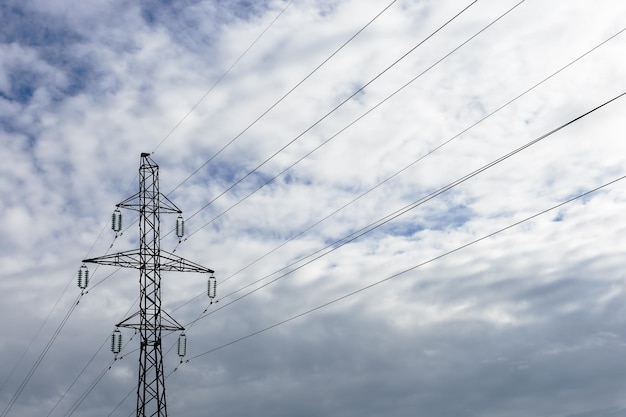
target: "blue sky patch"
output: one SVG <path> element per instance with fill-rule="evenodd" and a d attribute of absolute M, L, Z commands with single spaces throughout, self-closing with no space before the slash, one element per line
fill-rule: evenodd
<path fill-rule="evenodd" d="M 0 4 L 0 42 L 7 44 L 13 44 L 36 53 L 37 58 L 53 68 L 57 68 L 66 75 L 68 81 L 67 85 L 56 85 L 44 74 L 48 69 L 32 67 L 28 64 L 19 62 L 8 63 L 5 70 L 10 72 L 9 76 L 11 84 L 10 90 L 1 92 L 4 98 L 22 103 L 29 102 L 36 90 L 40 87 L 48 88 L 53 98 L 57 100 L 66 95 L 75 95 L 87 88 L 91 79 L 95 78 L 95 72 L 93 64 L 84 57 L 75 56 L 76 46 L 86 40 L 83 36 L 69 27 L 65 20 L 27 9 L 24 5 L 17 4 Z"/>

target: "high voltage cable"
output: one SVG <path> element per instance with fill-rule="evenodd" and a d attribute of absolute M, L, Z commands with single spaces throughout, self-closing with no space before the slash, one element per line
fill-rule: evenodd
<path fill-rule="evenodd" d="M 231 71 L 240 61 L 254 46 L 261 38 L 274 24 L 284 13 L 294 0 L 290 0 L 287 4 L 273 20 L 269 24 L 256 38 L 230 66 L 204 94 L 181 119 L 167 134 L 159 143 L 152 152 L 153 155 L 156 151 L 172 134 L 191 114 L 213 90 Z"/>
<path fill-rule="evenodd" d="M 344 238 L 325 248 L 340 243 L 337 247 L 289 271 L 286 275 L 301 268 L 365 234 L 383 225 L 414 208 L 454 187 L 533 145 L 616 100 L 624 96 L 626 92 L 611 99 L 554 129 L 534 140 L 501 157 L 465 176 L 432 194 L 409 205 L 362 229 L 348 239 Z M 598 190 L 624 178 L 624 176 L 618 179 L 566 201 L 519 222 L 513 224 L 437 257 L 396 274 L 327 303 L 256 332 L 188 359 L 186 362 L 207 354 L 258 334 L 334 303 L 412 270 L 441 258 L 524 222 L 540 215 Z M 278 278 L 240 297 L 236 301 L 259 290 L 282 277 Z M 209 313 L 211 314 L 233 303 L 234 301 Z M 200 319 L 197 319 L 187 325 L 191 326 Z M 294 263 L 282 269 L 291 267 Z M 130 393 L 122 401 L 123 403 Z M 121 402 L 116 408 L 120 406 Z"/>
<path fill-rule="evenodd" d="M 81 300 L 89 291 L 82 291 L 77 297 L 57 327 L 34 363 L 20 384 L 17 390 L 13 395 L 5 407 L 0 417 L 6 417 L 38 368 L 44 359 L 48 352 L 67 323 Z M 39 334 L 51 315 L 58 305 L 61 299 L 67 290 L 74 278 L 72 278 L 65 288 L 61 296 L 50 311 L 37 333 L 35 337 Z M 93 286 L 95 287 L 118 271 L 115 271 Z M 97 272 L 99 266 L 97 265 L 92 276 Z M 92 250 L 96 243 L 94 243 L 88 253 Z M 28 347 L 30 347 L 34 341 L 33 339 Z M 25 356 L 24 352 L 20 360 Z M 17 365 L 16 365 L 11 373 L 13 373 Z M 102 235 L 102 230 L 98 238 Z M 109 250 L 113 245 L 112 243 Z"/>
<path fill-rule="evenodd" d="M 81 292 L 77 297 L 68 311 L 58 326 L 27 374 L 12 397 L 0 416 L 2 417 L 6 417 L 25 388 L 45 357 L 66 324 L 82 298 L 88 292 Z M 40 328 L 37 334 L 39 333 L 58 304 L 59 299 Z M 67 286 L 63 293 L 67 290 Z M 32 345 L 32 340 L 30 346 Z"/>
<path fill-rule="evenodd" d="M 294 2 L 294 0 L 290 0 L 280 12 L 243 52 L 240 55 L 231 65 L 191 108 L 171 129 L 152 151 L 153 155 L 157 150 L 174 132 L 193 112 L 215 88 L 231 71 L 244 57 L 274 24 L 285 12 L 290 5 Z M 124 231 L 128 230 L 136 221 L 133 221 Z M 133 183 L 137 179 L 137 175 L 134 176 Z M 175 191 L 173 190 L 168 195 Z M 95 241 L 92 247 L 95 246 Z"/>
<path fill-rule="evenodd" d="M 392 213 L 356 231 L 351 234 L 328 245 L 307 256 L 284 267 L 279 270 L 260 279 L 236 291 L 237 292 L 241 291 L 265 279 L 282 271 L 289 270 L 283 274 L 240 296 L 234 300 L 220 306 L 198 319 L 194 320 L 191 324 L 216 312 L 264 288 L 286 276 L 302 268 L 348 244 L 368 233 L 386 224 L 400 216 L 414 209 L 487 170 L 511 157 L 536 144 L 583 118 L 626 95 L 626 91 L 548 132 L 533 140 L 460 178 L 432 193 L 415 201 Z M 309 260 L 299 265 L 298 264 L 311 257 Z"/>
<path fill-rule="evenodd" d="M 397 176 L 468 131 L 525 95 L 571 66 L 625 31 L 626 28 L 623 29 L 598 44 L 559 69 L 497 108 L 479 120 L 418 158 L 400 170 L 380 182 L 376 185 L 345 204 L 293 236 L 263 255 L 224 279 L 220 280 L 222 284 L 245 270 L 271 254 L 293 240 L 307 232 L 339 212 Z M 173 310 L 176 311 L 196 299 L 204 295 L 203 292 Z M 231 293 L 221 298 L 222 300 L 230 295 L 235 293 Z"/>
<path fill-rule="evenodd" d="M 306 76 L 282 96 L 245 128 L 199 167 L 191 174 L 169 192 L 167 196 L 173 193 L 225 150 L 240 137 L 244 134 L 286 98 L 301 85 L 313 75 L 343 49 L 362 32 L 368 27 L 393 5 L 398 0 L 393 0 L 367 23 L 361 28 L 325 59 Z M 191 219 L 215 200 L 215 199 L 186 219 Z M 252 171 L 219 196 L 222 195 L 254 172 Z M 200 102 L 198 102 L 175 128 L 178 127 Z M 172 233 L 173 230 L 164 235 L 164 237 Z M 166 137 L 161 143 L 168 138 Z M 129 225 L 125 230 L 128 230 Z"/>
<path fill-rule="evenodd" d="M 394 92 L 325 141 L 306 155 L 265 183 L 243 199 L 239 201 L 187 236 L 184 240 L 185 241 L 198 232 L 238 205 L 257 191 L 264 186 L 268 184 L 311 154 L 343 132 L 390 99 L 416 80 L 453 54 L 476 37 L 503 18 L 524 2 L 526 0 L 522 0 L 508 10 L 444 56 Z M 383 74 L 435 34 L 442 29 L 462 13 L 474 4 L 473 2 L 425 39 L 375 77 L 328 113 L 312 125 L 281 149 L 231 186 L 188 218 L 190 219 L 206 208 L 212 203 L 250 175 L 279 153 L 314 127 Z"/>
<path fill-rule="evenodd" d="M 222 284 L 229 279 L 242 272 L 291 241 L 302 235 L 368 194 L 399 175 L 425 158 L 429 156 L 487 119 L 544 83 L 571 66 L 586 56 L 622 33 L 626 31 L 626 27 L 584 53 L 575 59 L 516 96 L 452 137 L 440 144 L 390 176 L 381 181 L 358 196 L 298 233 L 228 277 L 221 280 Z M 284 174 L 284 171 L 279 174 L 278 175 Z"/>
<path fill-rule="evenodd" d="M 205 162 L 190 175 L 167 194 L 168 196 L 174 192 L 187 181 L 219 155 L 234 142 L 245 133 L 286 98 L 324 65 L 329 61 L 355 38 L 376 20 L 398 0 L 393 0 L 375 16 L 367 24 L 361 28 L 329 56 L 316 67 L 305 77 L 289 90 L 251 123 Z"/>
<path fill-rule="evenodd" d="M 284 13 L 294 0 L 291 0 L 259 35 L 255 39 L 247 48 L 220 77 L 203 95 L 182 118 L 166 135 L 152 151 L 153 155 L 156 151 L 173 133 L 191 114 L 211 92 L 230 72 L 261 38 L 273 25 Z M 97 240 L 93 243 L 89 252 L 91 251 L 107 226 L 105 225 L 96 239 Z M 93 286 L 92 289 L 120 270 L 118 269 Z M 57 302 L 49 314 L 50 315 L 58 303 L 58 300 Z M 41 327 L 35 336 L 35 339 L 41 330 Z M 69 283 L 62 295 L 62 297 L 69 286 Z M 22 358 L 21 357 L 15 367 L 18 365 Z M 103 372 L 100 378 L 101 379 L 104 374 Z M 22 356 L 25 356 L 26 350 Z M 14 372 L 12 371 L 9 377 Z M 391 3 L 398 1 L 395 0 Z M 126 230 L 131 226 L 129 225 Z M 3 385 L 6 384 L 6 380 Z M 4 417 L 5 414 L 1 415 Z"/>
<path fill-rule="evenodd" d="M 109 366 L 102 371 L 96 379 L 90 385 L 87 390 L 69 411 L 65 415 L 65 417 L 69 417 L 74 414 L 74 413 L 79 407 L 86 398 L 93 390 L 111 368 L 116 359 L 114 359 L 109 362 Z M 128 353 L 133 353 L 139 350 L 139 347 Z"/>
<path fill-rule="evenodd" d="M 56 301 L 50 310 L 37 331 L 9 373 L 0 387 L 0 393 L 4 388 L 19 365 L 20 365 L 26 354 L 30 349 L 34 342 L 37 338 L 58 306 L 61 300 L 65 295 L 67 291 L 74 279 L 74 276 L 68 283 L 63 290 L 61 294 Z M 87 256 L 89 255 L 102 235 L 107 226 L 106 223 L 105 225 L 88 251 Z"/>
<path fill-rule="evenodd" d="M 107 417 L 111 417 L 116 410 L 122 405 L 135 390 L 133 389 L 131 389 L 127 394 L 116 406 L 107 416 Z"/>
<path fill-rule="evenodd" d="M 52 413 L 73 387 L 89 366 L 95 359 L 97 355 L 108 342 L 111 336 L 107 336 L 104 341 L 88 362 L 82 369 L 70 385 L 61 396 L 49 412 L 48 411 L 47 417 L 49 417 Z M 128 310 L 122 317 L 126 317 L 129 313 L 135 304 L 139 302 L 139 296 L 135 301 Z M 133 339 L 134 334 L 125 344 L 125 346 L 129 344 Z M 79 398 L 86 398 L 88 394 L 84 394 Z M 109 364 L 107 370 L 111 369 L 111 364 Z M 74 408 L 74 405 L 70 408 L 70 409 Z M 114 362 L 117 360 L 116 358 Z"/>
<path fill-rule="evenodd" d="M 44 348 L 20 385 L 4 409 L 1 415 L 2 417 L 6 417 L 25 388 L 33 375 L 45 357 L 52 345 L 67 322 L 78 304 L 82 295 L 81 293 L 77 298 L 55 331 L 53 335 Z"/>
<path fill-rule="evenodd" d="M 6 416 L 11 409 L 30 379 L 58 336 L 60 332 L 83 296 L 89 292 L 81 292 L 81 293 L 64 318 L 55 331 L 52 337 L 48 342 L 46 346 L 29 372 L 14 395 L 9 402 L 3 412 L 2 417 Z M 40 327 L 8 375 L 0 388 L 1 392 L 21 362 L 32 345 L 43 329 L 64 296 L 74 279 L 74 277 L 72 277 L 53 306 L 48 313 Z M 95 246 L 108 226 L 107 221 L 83 258 L 88 257 Z M 112 275 L 112 273 L 96 284 L 96 286 L 102 283 L 104 280 Z M 112 248 L 117 236 L 116 236 L 110 245 L 109 250 Z M 92 275 L 98 270 L 99 266 L 96 266 Z M 128 188 L 129 190 L 132 185 L 132 182 Z"/>
<path fill-rule="evenodd" d="M 423 262 L 389 276 L 381 280 L 341 296 L 323 304 L 295 315 L 289 318 L 262 329 L 189 358 L 185 363 L 189 362 L 196 359 L 257 335 L 274 328 L 304 316 L 336 303 L 407 273 L 459 251 L 517 226 L 576 200 L 583 198 L 597 191 L 624 179 L 626 175 L 616 179 L 577 196 L 569 199 L 517 222 L 488 234 L 456 248 Z"/>
<path fill-rule="evenodd" d="M 357 95 L 382 76 L 400 62 L 435 35 L 442 30 L 479 0 L 475 0 L 466 6 L 459 12 L 412 48 L 374 77 L 329 111 L 289 142 L 265 160 L 255 168 L 242 177 L 230 186 L 224 191 L 187 218 L 190 220 L 207 207 L 233 188 L 255 172 L 260 168 L 319 124 Z M 211 223 L 209 222 L 188 236 L 187 238 L 191 237 L 194 233 Z M 196 170 L 189 178 L 199 171 Z"/>

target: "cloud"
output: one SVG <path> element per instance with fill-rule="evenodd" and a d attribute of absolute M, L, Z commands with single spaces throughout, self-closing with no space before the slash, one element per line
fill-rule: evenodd
<path fill-rule="evenodd" d="M 79 414 L 84 416 L 129 415 L 135 408 L 138 337 L 125 330 L 123 355 L 110 366 L 109 337 L 114 325 L 136 310 L 138 271 L 90 266 L 93 281 L 81 299 L 74 279 L 82 259 L 137 247 L 137 213 L 124 211 L 124 233 L 116 239 L 108 227 L 114 205 L 137 192 L 139 153 L 150 152 L 160 167 L 161 191 L 183 210 L 189 238 L 179 244 L 173 232 L 176 215 L 161 216 L 162 248 L 216 270 L 219 304 L 206 297 L 206 275 L 163 273 L 163 308 L 187 327 L 188 355 L 182 363 L 175 350 L 176 333 L 164 337 L 168 408 L 172 414 L 194 417 L 208 414 L 306 415 L 567 416 L 621 416 L 626 408 L 621 399 L 623 342 L 622 217 L 625 198 L 620 182 L 456 252 L 451 251 L 625 174 L 622 98 L 369 233 L 341 246 L 347 237 L 590 110 L 624 91 L 623 32 L 549 79 L 551 75 L 621 30 L 624 5 L 616 0 L 597 5 L 577 0 L 557 5 L 526 1 L 472 40 L 462 44 L 518 2 L 478 2 L 371 83 L 382 72 L 470 3 L 399 0 L 282 100 L 284 96 L 387 5 L 379 2 L 264 1 L 92 2 L 36 1 L 3 3 L 0 7 L 0 214 L 2 352 L 0 404 L 7 406 L 48 342 L 59 334 L 7 415 L 34 416 Z"/>

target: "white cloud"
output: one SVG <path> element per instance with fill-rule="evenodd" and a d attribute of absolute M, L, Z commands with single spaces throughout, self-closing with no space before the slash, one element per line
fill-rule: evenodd
<path fill-rule="evenodd" d="M 514 5 L 515 1 L 478 3 L 308 132 L 312 125 L 470 2 L 399 1 L 251 128 L 242 132 L 388 3 L 295 1 L 176 129 L 171 131 L 288 3 L 284 1 L 261 2 L 89 3 L 62 0 L 0 5 L 0 111 L 0 175 L 2 332 L 3 375 L 7 375 L 60 297 L 47 323 L 0 394 L 4 408 L 80 292 L 72 281 L 83 258 L 137 247 L 136 213 L 124 212 L 125 233 L 115 241 L 107 225 L 114 205 L 136 192 L 139 154 L 157 149 L 152 158 L 161 166 L 161 189 L 185 212 L 189 239 L 178 246 L 174 234 L 164 236 L 161 247 L 216 270 L 221 301 L 209 306 L 205 276 L 164 273 L 164 305 L 180 323 L 192 323 L 204 309 L 212 313 L 188 328 L 190 358 L 424 263 L 419 267 L 322 309 L 183 364 L 167 380 L 170 413 L 192 417 L 209 413 L 274 415 L 341 415 L 626 416 L 620 390 L 624 372 L 621 310 L 624 194 L 619 183 L 431 263 L 436 257 L 624 174 L 623 98 L 378 229 L 263 287 L 286 271 L 274 272 L 308 255 L 470 173 L 624 91 L 624 33 L 459 136 L 454 137 L 623 28 L 619 18 L 626 8 L 620 1 L 543 3 L 529 0 L 358 121 L 360 117 Z M 65 415 L 110 361 L 107 338 L 115 324 L 136 308 L 137 271 L 94 266 L 91 286 L 8 415 L 40 416 L 48 413 L 77 375 L 84 372 L 51 415 Z M 113 415 L 128 415 L 135 407 L 136 337 L 76 411 L 82 416 L 108 415 L 130 393 Z M 223 196 L 208 204 L 245 174 L 297 137 L 287 148 Z M 259 191 L 254 190 L 339 132 L 337 136 Z M 241 132 L 241 137 L 178 188 L 180 183 Z M 180 364 L 174 350 L 166 355 L 166 374 Z M 404 171 L 331 216 L 337 210 L 407 166 Z M 162 216 L 163 235 L 172 229 L 176 216 Z M 164 339 L 165 350 L 177 340 L 173 334 Z M 253 289 L 259 290 L 229 306 L 231 301 Z M 448 145 L 413 163 L 453 137 Z"/>

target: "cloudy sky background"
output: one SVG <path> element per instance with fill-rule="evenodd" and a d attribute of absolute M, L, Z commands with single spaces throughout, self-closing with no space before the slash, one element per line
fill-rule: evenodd
<path fill-rule="evenodd" d="M 176 216 L 162 216 L 163 248 L 217 271 L 219 304 L 208 305 L 205 275 L 163 273 L 164 308 L 188 328 L 188 363 L 181 364 L 174 348 L 165 357 L 169 414 L 182 417 L 219 416 L 489 416 L 626 417 L 626 345 L 623 268 L 626 197 L 622 181 L 443 258 L 414 267 L 626 174 L 625 97 L 613 102 L 508 159 L 384 225 L 304 266 L 301 260 L 470 173 L 626 91 L 626 3 L 620 0 L 570 1 L 509 0 L 449 1 L 386 0 L 142 1 L 4 0 L 0 5 L 1 267 L 0 410 L 3 416 L 125 416 L 134 415 L 138 341 L 126 330 L 123 356 L 109 369 L 108 339 L 116 323 L 136 308 L 138 271 L 92 266 L 91 290 L 77 301 L 76 273 L 83 259 L 138 246 L 135 213 L 124 212 L 125 233 L 116 240 L 108 225 L 114 205 L 135 193 L 140 152 L 150 152 L 160 167 L 161 188 L 185 213 L 189 238 L 179 246 L 172 230 Z M 254 121 L 391 3 L 379 17 L 259 121 Z M 390 280 L 242 341 L 225 345 L 412 268 Z M 469 5 L 466 11 L 387 71 L 388 67 Z M 320 147 L 259 191 L 258 187 Z M 470 38 L 511 9 L 509 13 L 467 43 Z M 176 342 L 176 334 L 164 339 L 165 350 Z M 328 114 L 367 83 L 366 88 Z"/>

